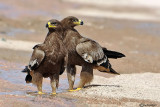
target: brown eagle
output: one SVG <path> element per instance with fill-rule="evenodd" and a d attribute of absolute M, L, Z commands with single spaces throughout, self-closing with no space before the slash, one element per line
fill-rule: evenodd
<path fill-rule="evenodd" d="M 38 94 L 43 94 L 42 89 L 42 83 L 43 77 L 49 77 L 51 81 L 52 93 L 52 94 L 56 94 L 56 88 L 58 88 L 59 78 L 59 74 L 63 72 L 64 70 L 64 58 L 66 54 L 62 39 L 63 35 L 63 31 L 62 26 L 60 22 L 54 19 L 51 20 L 50 19 L 46 25 L 49 31 L 45 39 L 44 43 L 34 46 L 34 50 L 30 59 L 29 64 L 22 72 L 28 72 L 28 73 L 25 79 L 27 83 L 31 83 L 30 82 L 36 85 L 38 89 Z"/>
<path fill-rule="evenodd" d="M 75 65 L 83 66 L 82 67 L 82 68 L 80 76 L 80 82 L 77 89 L 75 90 L 78 90 L 82 88 L 86 83 L 90 83 L 92 81 L 93 77 L 93 69 L 97 69 L 102 72 L 112 73 L 114 74 L 118 74 L 112 67 L 108 59 L 109 58 L 118 58 L 125 57 L 125 55 L 121 53 L 113 51 L 107 50 L 107 49 L 102 47 L 95 41 L 91 39 L 81 36 L 79 33 L 74 27 L 78 25 L 83 25 L 83 21 L 80 20 L 75 17 L 71 16 L 65 18 L 61 21 L 64 31 L 64 38 L 63 42 L 65 45 L 68 52 L 68 56 L 67 73 L 69 84 L 69 90 L 72 91 L 73 91 L 73 87 L 75 79 L 76 69 Z"/>

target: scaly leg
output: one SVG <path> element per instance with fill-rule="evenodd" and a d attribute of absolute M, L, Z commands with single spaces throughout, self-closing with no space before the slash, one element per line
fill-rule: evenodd
<path fill-rule="evenodd" d="M 73 90 L 73 86 L 75 81 L 76 69 L 75 65 L 67 65 L 67 74 L 69 85 L 69 91 L 72 91 Z"/>
<path fill-rule="evenodd" d="M 46 94 L 42 92 L 42 78 L 38 83 L 37 85 L 38 93 L 39 94 Z"/>
<path fill-rule="evenodd" d="M 80 76 L 80 81 L 77 89 L 75 90 L 79 90 L 84 87 L 85 84 L 90 83 L 93 79 L 93 67 L 91 66 L 86 65 L 88 66 L 82 66 L 82 70 Z"/>
<path fill-rule="evenodd" d="M 54 75 L 51 77 L 50 76 L 51 81 L 52 93 L 52 95 L 55 95 L 56 93 L 56 88 L 58 88 L 59 80 L 59 73 L 57 76 L 56 74 Z"/>
<path fill-rule="evenodd" d="M 38 73 L 33 73 L 32 76 L 32 83 L 36 85 L 38 90 L 38 94 L 44 94 L 42 91 L 42 86 L 43 78 L 42 74 Z"/>
<path fill-rule="evenodd" d="M 82 66 L 82 70 L 80 76 L 80 81 L 77 89 L 76 90 L 72 90 L 72 91 L 76 91 L 81 90 L 84 86 L 85 84 L 90 83 L 93 79 L 93 67 L 89 65 L 85 66 Z"/>

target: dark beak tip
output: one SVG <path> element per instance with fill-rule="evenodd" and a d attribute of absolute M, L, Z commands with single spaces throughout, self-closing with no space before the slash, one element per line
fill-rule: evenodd
<path fill-rule="evenodd" d="M 80 24 L 81 25 L 83 25 L 84 24 L 82 20 Z"/>
<path fill-rule="evenodd" d="M 46 24 L 46 28 L 48 28 L 48 24 Z"/>

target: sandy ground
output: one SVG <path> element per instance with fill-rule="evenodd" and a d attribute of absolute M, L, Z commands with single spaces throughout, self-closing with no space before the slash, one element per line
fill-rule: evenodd
<path fill-rule="evenodd" d="M 160 103 L 159 104 L 160 99 L 160 95 L 159 90 L 160 92 L 159 78 L 160 74 L 148 73 L 143 73 L 139 74 L 125 74 L 111 78 L 106 78 L 98 76 L 95 76 L 94 80 L 89 87 L 85 89 L 78 92 L 70 93 L 73 94 L 75 96 L 80 96 L 88 98 L 109 98 L 118 100 L 125 99 L 129 99 L 144 100 L 146 104 L 147 100 L 150 101 L 151 101 L 154 103 L 158 104 L 157 107 Z M 121 103 L 123 102 L 119 103 L 123 106 L 129 106 L 128 103 Z M 132 106 L 138 106 L 139 103 L 135 102 L 134 101 Z"/>
<path fill-rule="evenodd" d="M 5 107 L 28 107 L 59 106 L 57 107 L 66 106 L 82 106 L 123 107 L 160 107 L 160 87 L 159 83 L 160 79 L 159 63 L 160 57 L 160 52 L 159 48 L 160 44 L 160 30 L 159 32 L 160 24 L 159 1 L 155 0 L 150 3 L 137 0 L 121 0 L 118 2 L 115 0 L 99 0 L 98 4 L 95 0 L 89 1 L 91 0 L 72 1 L 74 0 L 48 0 L 45 3 L 43 0 L 39 0 L 37 5 L 37 0 L 33 1 L 29 0 L 28 1 L 20 0 L 1 0 L 0 3 L 0 106 Z M 122 52 L 128 57 L 120 59 L 110 59 L 111 63 L 114 69 L 121 74 L 120 76 L 102 73 L 95 70 L 94 73 L 94 81 L 79 92 L 67 92 L 68 84 L 65 72 L 60 78 L 60 84 L 57 96 L 50 96 L 51 91 L 49 79 L 44 79 L 44 83 L 43 88 L 46 94 L 41 96 L 36 94 L 36 87 L 32 85 L 26 84 L 24 80 L 25 74 L 20 72 L 29 61 L 33 46 L 38 43 L 42 43 L 47 33 L 47 29 L 45 27 L 46 22 L 51 18 L 55 18 L 60 20 L 69 15 L 75 15 L 84 21 L 84 26 L 75 27 L 81 34 L 95 40 L 108 49 Z M 79 75 L 81 68 L 78 66 L 75 87 L 75 89 L 79 81 Z M 131 3 L 133 5 L 127 5 Z"/>

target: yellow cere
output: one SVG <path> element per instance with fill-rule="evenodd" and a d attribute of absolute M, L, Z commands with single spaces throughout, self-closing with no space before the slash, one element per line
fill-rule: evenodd
<path fill-rule="evenodd" d="M 80 21 L 74 22 L 74 24 L 79 25 L 80 25 L 81 21 L 82 20 L 78 20 Z"/>
<path fill-rule="evenodd" d="M 57 26 L 52 25 L 49 21 L 48 23 L 48 27 L 51 28 L 55 28 Z"/>

